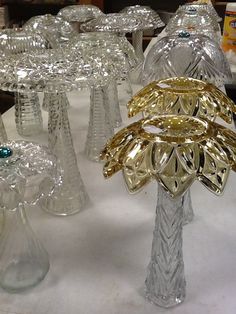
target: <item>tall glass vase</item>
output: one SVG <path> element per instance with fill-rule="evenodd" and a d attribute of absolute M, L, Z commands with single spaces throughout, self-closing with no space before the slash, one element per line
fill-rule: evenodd
<path fill-rule="evenodd" d="M 74 150 L 67 110 L 65 101 L 66 97 L 65 93 L 52 93 L 50 97 L 49 114 L 48 126 L 49 146 L 58 158 L 63 172 L 61 181 L 55 189 L 51 196 L 42 199 L 41 204 L 42 207 L 51 214 L 64 216 L 74 214 L 84 208 L 88 200 L 88 196 L 86 191 L 78 168 L 76 155 Z"/>
<path fill-rule="evenodd" d="M 37 285 L 46 275 L 49 269 L 49 261 L 47 253 L 35 235 L 29 224 L 23 204 L 19 204 L 18 207 L 13 210 L 4 210 L 4 223 L 0 238 L 0 284 L 2 288 L 10 292 L 19 292 Z"/>
<path fill-rule="evenodd" d="M 184 266 L 182 248 L 182 236 L 183 214 L 183 196 L 178 198 L 172 198 L 159 186 L 158 191 L 155 227 L 153 237 L 151 260 L 148 267 L 147 277 L 145 282 L 146 286 L 146 296 L 153 303 L 165 308 L 172 307 L 181 303 L 185 297 L 185 289 L 186 285 L 184 273 Z"/>
<path fill-rule="evenodd" d="M 108 103 L 107 91 L 107 87 L 101 88 L 103 87 L 91 88 L 90 98 L 91 96 L 90 103 L 90 117 L 86 143 L 85 147 L 85 151 L 86 155 L 90 160 L 95 161 L 100 161 L 100 154 L 105 145 L 107 141 L 114 133 L 114 131 L 110 114 L 110 109 Z"/>
<path fill-rule="evenodd" d="M 43 122 L 42 117 L 39 100 L 37 93 L 15 93 L 15 119 L 17 131 L 20 135 L 25 136 L 29 136 L 34 135 L 40 133 L 43 129 Z"/>

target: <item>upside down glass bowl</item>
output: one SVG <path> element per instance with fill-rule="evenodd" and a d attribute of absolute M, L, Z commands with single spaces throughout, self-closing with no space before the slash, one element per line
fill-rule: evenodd
<path fill-rule="evenodd" d="M 232 78 L 230 67 L 226 58 L 218 44 L 207 36 L 188 33 L 190 32 L 182 31 L 177 35 L 168 35 L 162 38 L 151 48 L 146 57 L 143 69 L 143 83 L 145 85 L 153 81 L 170 77 L 178 77 L 178 76 L 195 78 L 215 84 L 218 87 L 222 87 L 226 82 L 230 82 Z"/>
<path fill-rule="evenodd" d="M 93 5 L 83 5 L 77 4 L 79 5 L 73 5 L 67 6 L 63 8 L 58 12 L 57 16 L 58 16 L 69 22 L 78 22 L 82 23 L 98 17 L 104 14 L 99 8 Z"/>

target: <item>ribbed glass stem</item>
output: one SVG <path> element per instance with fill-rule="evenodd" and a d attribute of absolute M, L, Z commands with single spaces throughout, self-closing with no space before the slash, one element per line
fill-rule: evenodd
<path fill-rule="evenodd" d="M 184 225 L 189 223 L 193 221 L 194 217 L 194 214 L 192 204 L 190 189 L 188 189 L 186 193 L 185 193 L 183 197 L 184 199 L 183 208 L 184 206 L 184 214 L 183 223 Z"/>
<path fill-rule="evenodd" d="M 107 90 L 106 86 L 105 88 L 100 87 L 98 88 L 92 88 L 90 96 L 90 117 L 86 144 L 85 148 L 85 152 L 88 158 L 93 161 L 100 161 L 100 154 L 105 145 L 107 141 L 114 133 L 114 129 L 113 129 L 109 106 L 108 103 Z"/>
<path fill-rule="evenodd" d="M 172 198 L 159 186 L 158 191 L 155 227 L 153 237 L 151 260 L 148 268 L 148 272 L 146 282 L 146 297 L 152 302 L 162 307 L 168 308 L 176 305 L 182 302 L 185 297 L 185 287 L 184 266 L 182 248 L 182 235 L 183 213 L 183 197 L 176 198 Z"/>
<path fill-rule="evenodd" d="M 139 61 L 142 62 L 144 61 L 143 44 L 143 32 L 142 30 L 138 30 L 138 31 L 132 33 L 132 43 L 135 50 L 136 55 Z"/>
<path fill-rule="evenodd" d="M 39 100 L 37 93 L 15 93 L 15 117 L 16 127 L 19 134 L 23 136 L 29 136 L 34 135 L 40 133 L 43 129 L 43 123 Z"/>
<path fill-rule="evenodd" d="M 116 81 L 112 81 L 109 85 L 107 89 L 108 104 L 109 104 L 111 118 L 112 120 L 112 126 L 115 128 L 119 127 L 121 125 L 122 121 L 120 109 L 119 104 L 118 94 L 118 90 Z"/>
<path fill-rule="evenodd" d="M 42 106 L 42 108 L 43 110 L 48 112 L 49 110 L 49 105 L 51 102 L 50 97 L 52 97 L 50 96 L 54 94 L 50 93 L 44 93 L 43 101 Z M 68 99 L 66 93 L 63 93 L 64 101 L 66 105 L 67 110 L 70 106 L 69 100 Z"/>
<path fill-rule="evenodd" d="M 78 168 L 76 155 L 74 150 L 69 121 L 66 107 L 65 98 L 66 97 L 64 93 L 52 93 L 50 97 L 48 126 L 49 142 L 49 146 L 56 155 L 58 156 L 63 173 L 61 182 L 56 188 L 51 196 L 45 199 L 41 203 L 43 208 L 52 214 L 59 215 L 70 215 L 78 212 L 85 207 L 88 200 L 88 197 Z"/>
<path fill-rule="evenodd" d="M 7 135 L 4 124 L 0 113 L 0 143 L 7 141 Z"/>
<path fill-rule="evenodd" d="M 30 226 L 23 205 L 21 204 L 14 210 L 4 210 L 5 216 L 2 233 L 0 239 L 0 286 L 10 292 L 18 292 L 27 289 L 36 285 L 45 277 L 49 269 L 49 261 L 47 253 L 35 235 Z"/>

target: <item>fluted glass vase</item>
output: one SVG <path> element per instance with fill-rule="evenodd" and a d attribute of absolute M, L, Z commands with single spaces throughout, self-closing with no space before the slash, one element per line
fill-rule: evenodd
<path fill-rule="evenodd" d="M 4 223 L 0 238 L 0 284 L 2 288 L 10 292 L 16 293 L 32 287 L 38 284 L 46 275 L 49 269 L 49 261 L 47 253 L 35 235 L 29 224 L 23 204 L 19 204 L 18 207 L 13 210 L 4 209 Z"/>
<path fill-rule="evenodd" d="M 49 146 L 51 149 L 57 156 L 61 165 L 63 172 L 61 180 L 50 197 L 44 198 L 41 202 L 42 207 L 51 214 L 64 216 L 74 214 L 84 208 L 88 200 L 88 196 L 86 191 L 78 168 L 76 155 L 74 150 L 67 110 L 65 101 L 66 97 L 65 93 L 51 93 L 50 97 L 48 126 Z"/>
<path fill-rule="evenodd" d="M 99 87 L 91 89 L 90 98 L 90 117 L 86 143 L 85 148 L 85 153 L 88 158 L 92 161 L 100 161 L 100 154 L 105 145 L 107 140 L 114 134 L 114 131 L 110 114 L 110 110 L 108 102 L 107 87 Z"/>
<path fill-rule="evenodd" d="M 152 247 L 151 260 L 148 267 L 148 271 L 146 281 L 146 296 L 153 303 L 165 308 L 176 306 L 185 300 L 185 289 L 186 285 L 184 273 L 184 266 L 182 248 L 182 236 L 183 214 L 183 205 L 184 201 L 183 197 L 172 198 L 160 187 L 158 187 L 158 191 L 155 228 L 154 230 Z"/>
<path fill-rule="evenodd" d="M 29 136 L 34 135 L 40 133 L 43 129 L 43 123 L 38 94 L 36 93 L 15 93 L 15 119 L 17 131 L 20 135 L 25 136 Z"/>

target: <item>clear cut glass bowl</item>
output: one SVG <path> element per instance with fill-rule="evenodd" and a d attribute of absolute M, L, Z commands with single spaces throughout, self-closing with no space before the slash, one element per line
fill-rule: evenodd
<path fill-rule="evenodd" d="M 93 5 L 83 5 L 77 4 L 79 5 L 73 5 L 67 6 L 63 8 L 58 12 L 57 16 L 61 17 L 65 20 L 69 22 L 78 22 L 82 23 L 98 17 L 104 14 L 99 8 Z"/>
<path fill-rule="evenodd" d="M 24 29 L 29 31 L 32 32 L 36 32 L 40 33 L 48 39 L 51 44 L 53 48 L 60 46 L 60 45 L 68 42 L 71 38 L 77 34 L 77 33 L 70 24 L 70 23 L 66 21 L 60 17 L 51 15 L 52 14 L 45 14 L 47 15 L 43 15 L 35 16 L 28 20 L 23 26 Z"/>
<path fill-rule="evenodd" d="M 86 23 L 85 23 L 81 26 L 81 30 L 88 32 L 100 31 L 101 32 L 105 31 L 124 34 L 125 33 L 131 33 L 142 28 L 142 21 L 140 17 L 135 16 L 130 16 L 129 14 L 121 13 L 112 13 L 104 15 L 103 15 Z"/>
<path fill-rule="evenodd" d="M 152 47 L 146 57 L 143 69 L 143 81 L 144 85 L 155 80 L 171 77 L 176 77 L 181 76 L 186 77 L 190 77 L 213 83 L 220 88 L 225 82 L 230 82 L 232 78 L 230 68 L 228 62 L 219 45 L 208 37 L 203 35 L 193 35 L 187 32 L 181 32 L 177 35 L 170 35 L 162 38 Z"/>
<path fill-rule="evenodd" d="M 181 7 L 178 11 L 169 22 L 166 27 L 166 32 L 174 31 L 180 28 L 189 29 L 189 30 L 198 28 L 200 32 L 200 30 L 206 28 L 212 28 L 216 32 L 220 32 L 220 27 L 217 21 L 205 11 L 203 10 L 198 10 L 195 8 Z"/>
<path fill-rule="evenodd" d="M 122 13 L 126 13 L 130 15 L 131 16 L 138 16 L 141 18 L 142 22 L 142 26 L 143 30 L 146 29 L 154 29 L 162 27 L 165 25 L 160 18 L 157 12 L 152 9 L 148 6 L 147 6 L 133 5 L 135 6 L 130 6 L 126 7 L 119 12 Z"/>
<path fill-rule="evenodd" d="M 208 14 L 212 16 L 217 22 L 221 22 L 222 20 L 223 19 L 219 16 L 211 2 L 210 0 L 208 3 L 201 3 L 197 1 L 194 1 L 194 2 L 183 4 L 185 5 L 180 6 L 180 8 L 183 7 L 187 7 L 191 8 L 192 7 L 197 9 L 197 10 L 201 8 L 202 9 L 208 12 Z"/>

